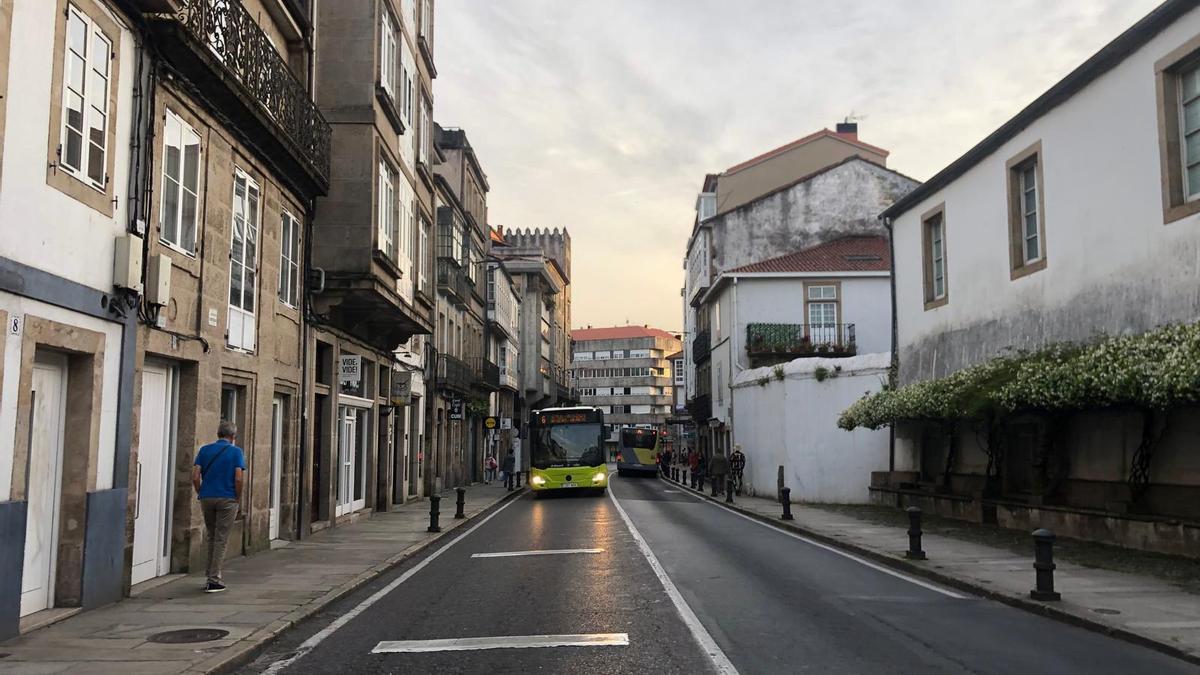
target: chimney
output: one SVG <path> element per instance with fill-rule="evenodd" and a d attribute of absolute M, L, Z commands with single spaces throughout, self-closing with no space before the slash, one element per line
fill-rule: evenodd
<path fill-rule="evenodd" d="M 857 140 L 858 125 L 854 122 L 844 122 L 836 124 L 836 133 L 852 140 Z"/>

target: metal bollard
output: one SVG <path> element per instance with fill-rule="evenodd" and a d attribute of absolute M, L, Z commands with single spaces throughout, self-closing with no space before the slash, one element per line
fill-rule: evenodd
<path fill-rule="evenodd" d="M 786 520 L 794 520 L 791 510 L 790 494 L 791 490 L 787 486 L 780 489 L 780 499 L 783 509 L 783 513 L 781 519 Z"/>
<path fill-rule="evenodd" d="M 515 472 L 515 487 L 520 490 L 521 487 L 521 472 Z"/>
<path fill-rule="evenodd" d="M 726 481 L 726 495 L 725 502 L 730 504 L 734 503 L 733 495 L 734 489 L 734 482 L 731 478 Z"/>
<path fill-rule="evenodd" d="M 465 505 L 465 498 L 466 490 L 462 487 L 457 487 L 456 490 L 457 497 L 456 502 L 456 512 L 454 518 L 457 519 L 464 519 L 465 517 L 464 509 Z"/>
<path fill-rule="evenodd" d="M 911 506 L 906 509 L 909 520 L 909 528 L 907 532 L 909 539 L 909 548 L 905 553 L 905 557 L 909 559 L 922 560 L 927 559 L 926 553 L 922 550 L 921 539 L 922 535 L 921 522 L 922 512 L 920 508 L 915 506 Z"/>
<path fill-rule="evenodd" d="M 1034 531 L 1032 535 L 1034 539 L 1035 551 L 1036 588 L 1029 593 L 1032 599 L 1043 601 L 1059 601 L 1062 595 L 1054 590 L 1053 574 L 1056 567 L 1053 561 L 1053 547 L 1055 536 L 1052 531 L 1043 528 Z"/>
<path fill-rule="evenodd" d="M 440 495 L 434 494 L 430 496 L 430 524 L 426 531 L 431 532 L 440 532 L 441 529 L 438 523 L 440 502 L 441 498 Z"/>

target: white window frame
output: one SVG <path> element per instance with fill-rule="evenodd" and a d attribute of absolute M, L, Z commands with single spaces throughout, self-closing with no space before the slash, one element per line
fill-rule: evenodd
<path fill-rule="evenodd" d="M 396 211 L 397 203 L 397 187 L 398 173 L 386 160 L 381 158 L 378 164 L 377 226 L 378 234 L 378 248 L 394 263 L 399 264 L 397 247 L 399 236 L 397 228 L 398 215 Z"/>
<path fill-rule="evenodd" d="M 429 270 L 429 264 L 427 260 L 429 256 L 429 229 L 428 222 L 423 216 L 419 216 L 420 238 L 420 248 L 418 252 L 418 273 L 419 279 L 418 286 L 420 291 L 426 291 L 427 289 Z"/>
<path fill-rule="evenodd" d="M 256 346 L 256 330 L 258 267 L 258 236 L 260 228 L 262 203 L 261 190 L 257 182 L 241 169 L 235 167 L 231 214 L 231 235 L 229 295 L 227 329 L 227 345 L 234 349 L 253 352 Z M 239 304 L 235 304 L 232 297 L 235 274 L 234 264 L 238 266 L 241 283 L 241 293 Z M 238 239 L 238 232 L 244 228 L 240 261 L 234 255 L 234 245 Z M 240 183 L 244 186 L 244 202 L 241 206 L 243 224 L 239 227 L 239 208 L 238 189 Z"/>
<path fill-rule="evenodd" d="M 298 220 L 290 211 L 285 209 L 281 215 L 281 247 L 279 281 L 279 298 L 287 306 L 294 308 L 299 307 L 300 295 L 300 225 Z"/>
<path fill-rule="evenodd" d="M 1022 239 L 1022 258 L 1025 265 L 1040 261 L 1042 257 L 1041 222 L 1042 215 L 1038 207 L 1038 173 L 1040 169 L 1040 164 L 1036 155 L 1027 162 L 1018 167 L 1018 176 L 1020 231 Z M 1030 256 L 1030 240 L 1036 241 L 1037 251 L 1037 256 Z M 1028 219 L 1032 215 L 1034 219 L 1032 236 L 1030 233 Z"/>
<path fill-rule="evenodd" d="M 60 137 L 58 168 L 100 192 L 105 192 L 108 180 L 107 167 L 109 127 L 113 122 L 109 104 L 112 70 L 113 42 L 87 14 L 73 3 L 68 3 L 64 45 L 63 62 Z M 84 54 L 79 54 L 71 46 L 72 21 L 80 21 L 85 34 Z M 69 146 L 69 135 L 72 131 L 79 133 L 79 167 L 68 164 Z M 79 122 L 80 128 L 76 129 L 70 124 L 71 116 L 68 107 L 73 96 L 79 97 L 83 108 Z M 72 85 L 72 54 L 82 61 L 83 73 L 77 87 Z M 99 149 L 99 181 L 91 176 L 95 169 L 91 151 L 93 145 Z M 98 60 L 93 53 L 97 40 L 102 41 L 106 49 L 106 57 Z M 89 136 L 89 130 L 93 129 L 97 117 L 101 118 L 99 143 Z M 98 98 L 92 95 L 98 78 L 103 87 Z M 103 74 L 96 69 L 99 63 L 103 64 Z M 98 111 L 97 102 L 103 108 Z"/>
<path fill-rule="evenodd" d="M 1186 113 L 1188 105 L 1200 105 L 1200 82 L 1197 83 L 1196 91 L 1192 97 L 1186 99 L 1184 92 L 1186 79 L 1190 77 L 1200 79 L 1200 61 L 1193 61 L 1190 66 L 1178 73 L 1177 98 L 1180 146 L 1180 160 L 1182 171 L 1183 192 L 1186 202 L 1200 200 L 1200 186 L 1193 192 L 1189 177 L 1189 168 L 1200 165 L 1200 157 L 1197 161 L 1189 163 L 1188 158 L 1188 138 L 1191 136 L 1200 140 L 1200 129 L 1193 130 L 1189 135 L 1186 126 Z"/>
<path fill-rule="evenodd" d="M 399 33 L 395 21 L 388 10 L 383 9 L 382 14 L 380 51 L 380 75 L 381 85 L 394 101 L 397 100 L 397 66 L 401 66 L 399 56 Z"/>
<path fill-rule="evenodd" d="M 199 225 L 203 149 L 199 133 L 184 119 L 168 109 L 164 115 L 161 195 L 159 215 L 159 240 L 171 248 L 191 256 L 195 256 Z M 194 184 L 189 187 L 186 180 L 186 150 L 188 140 L 193 140 L 196 148 L 196 172 Z M 190 195 L 194 202 L 190 239 L 184 236 L 185 195 Z M 168 172 L 167 154 L 172 144 L 177 148 L 179 160 L 179 177 L 170 176 Z M 178 189 L 175 207 L 172 214 L 167 204 L 168 181 L 174 183 Z M 168 216 L 173 217 L 174 223 L 165 222 Z"/>
<path fill-rule="evenodd" d="M 926 226 L 930 227 L 931 231 L 929 236 L 931 285 L 931 300 L 940 300 L 946 296 L 945 241 L 945 220 L 943 215 L 939 213 L 926 221 Z"/>

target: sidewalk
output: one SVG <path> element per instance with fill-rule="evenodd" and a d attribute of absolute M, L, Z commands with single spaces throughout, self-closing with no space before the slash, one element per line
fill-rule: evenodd
<path fill-rule="evenodd" d="M 848 511 L 870 512 L 874 507 L 850 508 L 792 504 L 793 521 L 782 521 L 782 507 L 776 500 L 736 495 L 733 508 L 751 517 L 791 529 L 814 540 L 844 549 L 888 566 L 1025 609 L 1154 648 L 1200 664 L 1200 596 L 1154 576 L 1127 573 L 1081 565 L 1056 557 L 1055 590 L 1063 595 L 1059 602 L 1036 602 L 1028 596 L 1034 585 L 1033 544 L 1030 537 L 1027 555 L 1018 554 L 1008 548 L 983 544 L 964 536 L 957 537 L 927 532 L 922 536 L 922 547 L 929 559 L 917 562 L 903 557 L 909 543 L 905 526 L 849 515 Z M 984 526 L 955 521 L 953 530 L 963 531 Z M 723 503 L 724 497 L 711 498 L 711 486 L 704 496 Z M 1191 561 L 1179 560 L 1180 565 L 1187 567 Z"/>
<path fill-rule="evenodd" d="M 257 651 L 283 631 L 445 536 L 450 536 L 488 508 L 522 491 L 507 492 L 502 486 L 477 484 L 467 488 L 465 520 L 455 520 L 455 491 L 442 492 L 440 515 L 441 534 L 428 534 L 429 500 L 414 501 L 388 513 L 377 513 L 358 522 L 324 530 L 298 542 L 289 542 L 284 547 L 231 561 L 224 570 L 229 592 L 211 595 L 202 592 L 203 574 L 179 575 L 159 586 L 134 588 L 135 596 L 110 606 L 83 613 L 0 644 L 0 673 L 116 673 L 127 675 L 142 673 L 204 673 L 230 669 L 250 660 Z M 230 632 L 223 639 L 189 644 L 163 644 L 147 641 L 151 635 L 165 631 L 214 627 Z"/>

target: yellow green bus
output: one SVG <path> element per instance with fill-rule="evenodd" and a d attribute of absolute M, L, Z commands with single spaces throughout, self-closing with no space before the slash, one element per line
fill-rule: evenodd
<path fill-rule="evenodd" d="M 620 429 L 617 457 L 618 474 L 623 476 L 629 473 L 641 473 L 653 475 L 658 472 L 658 457 L 661 449 L 660 444 L 661 440 L 659 432 L 653 429 L 631 428 Z"/>
<path fill-rule="evenodd" d="M 606 435 L 603 414 L 599 409 L 590 407 L 564 407 L 535 410 L 531 416 L 529 428 L 530 448 L 530 470 L 529 485 L 536 496 L 548 491 L 573 490 L 589 490 L 603 496 L 608 483 L 608 470 L 604 457 L 603 442 Z"/>

